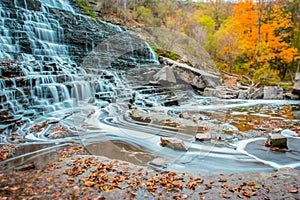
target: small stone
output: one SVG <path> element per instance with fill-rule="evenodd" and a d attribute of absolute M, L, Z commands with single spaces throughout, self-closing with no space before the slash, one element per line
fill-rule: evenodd
<path fill-rule="evenodd" d="M 161 137 L 161 144 L 162 146 L 166 146 L 175 150 L 180 151 L 187 151 L 188 149 L 182 140 L 177 138 L 167 137 Z"/>
<path fill-rule="evenodd" d="M 197 134 L 195 137 L 195 139 L 199 141 L 203 141 L 210 140 L 212 137 L 210 133 L 205 133 L 203 134 Z"/>
<path fill-rule="evenodd" d="M 280 134 L 269 134 L 267 142 L 271 147 L 285 148 L 289 148 L 287 146 L 287 138 L 284 136 Z"/>

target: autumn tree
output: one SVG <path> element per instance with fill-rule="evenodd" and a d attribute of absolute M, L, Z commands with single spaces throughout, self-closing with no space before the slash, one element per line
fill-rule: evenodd
<path fill-rule="evenodd" d="M 279 75 L 284 79 L 287 67 L 292 61 L 295 54 L 297 54 L 297 50 L 291 46 L 290 42 L 291 32 L 289 31 L 292 26 L 291 15 L 288 11 L 273 2 L 267 2 L 260 0 L 259 3 L 255 3 L 251 0 L 240 1 L 233 8 L 233 14 L 232 23 L 239 42 L 240 53 L 236 59 L 245 64 L 244 66 L 246 71 L 258 81 L 266 82 L 271 81 L 278 81 Z"/>

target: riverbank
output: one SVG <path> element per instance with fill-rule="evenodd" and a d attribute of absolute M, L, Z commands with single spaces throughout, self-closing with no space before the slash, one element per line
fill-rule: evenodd
<path fill-rule="evenodd" d="M 166 171 L 157 172 L 150 168 L 138 166 L 124 161 L 110 159 L 100 156 L 85 155 L 82 147 L 74 145 L 72 148 L 67 148 L 56 151 L 59 156 L 54 162 L 49 163 L 40 169 L 37 169 L 32 166 L 21 168 L 17 171 L 6 171 L 0 173 L 0 193 L 1 199 L 96 199 L 114 199 L 118 198 L 129 199 L 300 199 L 300 171 L 289 168 L 283 168 L 276 172 L 262 172 L 248 173 L 226 174 L 202 175 L 193 175 L 186 173 L 178 173 Z"/>

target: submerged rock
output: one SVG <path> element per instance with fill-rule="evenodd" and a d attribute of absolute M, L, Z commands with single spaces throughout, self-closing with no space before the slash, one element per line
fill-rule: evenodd
<path fill-rule="evenodd" d="M 161 137 L 161 144 L 162 146 L 166 146 L 175 150 L 180 151 L 187 151 L 188 149 L 185 144 L 181 139 L 169 137 Z"/>

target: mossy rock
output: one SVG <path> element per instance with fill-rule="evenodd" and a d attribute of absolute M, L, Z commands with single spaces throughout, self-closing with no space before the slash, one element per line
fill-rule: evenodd
<path fill-rule="evenodd" d="M 156 54 L 157 52 L 158 57 L 161 56 L 168 58 L 169 58 L 175 61 L 181 59 L 181 56 L 179 55 L 175 52 L 167 50 L 161 49 L 156 49 Z"/>

